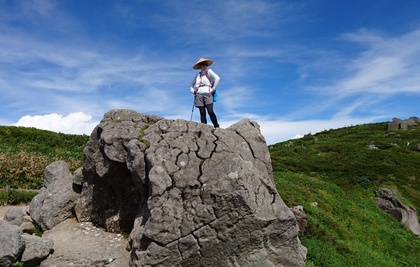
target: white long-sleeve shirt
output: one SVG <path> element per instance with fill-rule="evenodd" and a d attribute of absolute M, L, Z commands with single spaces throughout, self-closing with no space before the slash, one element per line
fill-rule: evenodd
<path fill-rule="evenodd" d="M 195 93 L 196 92 L 199 94 L 213 93 L 216 89 L 217 85 L 219 84 L 220 78 L 215 72 L 210 69 L 208 69 L 205 71 L 201 71 L 195 76 L 190 85 L 190 89 L 191 93 Z M 206 72 L 207 72 L 208 75 L 212 81 L 209 81 L 208 76 L 207 78 Z"/>

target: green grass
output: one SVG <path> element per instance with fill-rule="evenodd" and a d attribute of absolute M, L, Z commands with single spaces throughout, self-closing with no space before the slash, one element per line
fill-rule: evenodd
<path fill-rule="evenodd" d="M 67 162 L 72 172 L 83 164 L 83 150 L 89 138 L 87 135 L 72 135 L 59 133 L 31 128 L 8 126 L 0 126 L 0 189 L 8 185 L 15 189 L 38 189 L 42 186 L 45 167 L 57 160 L 63 160 Z"/>
<path fill-rule="evenodd" d="M 30 203 L 30 202 L 34 196 L 35 197 L 38 193 L 38 191 L 34 190 L 17 190 L 13 189 L 9 191 L 11 192 L 6 192 L 6 190 L 0 190 L 0 205 L 16 205 Z"/>
<path fill-rule="evenodd" d="M 420 210 L 420 173 L 418 165 L 420 161 L 420 152 L 417 148 L 420 144 L 420 128 L 415 128 L 404 131 L 390 132 L 386 130 L 386 123 L 368 124 L 325 131 L 315 135 L 307 135 L 300 139 L 290 141 L 294 145 L 288 145 L 289 141 L 276 144 L 269 147 L 274 171 L 286 171 L 309 174 L 313 173 L 324 174 L 343 186 L 356 182 L 360 183 L 375 184 L 386 187 L 396 188 L 407 203 Z M 368 149 L 371 144 L 375 145 L 379 149 Z"/>
<path fill-rule="evenodd" d="M 89 138 L 87 135 L 78 135 L 58 133 L 34 128 L 7 126 L 0 126 L 0 152 L 14 154 L 21 152 L 23 152 L 52 157 L 57 156 L 64 158 L 83 158 L 81 153 Z"/>
<path fill-rule="evenodd" d="M 305 236 L 300 240 L 308 249 L 308 262 L 309 266 L 417 266 L 410 263 L 420 263 L 420 239 L 393 218 L 378 209 L 373 197 L 373 188 L 365 188 L 357 183 L 344 188 L 328 178 L 318 175 L 308 176 L 310 175 L 282 172 L 275 172 L 274 177 L 276 185 L 284 201 L 290 206 L 302 205 L 307 215 L 308 226 Z"/>
<path fill-rule="evenodd" d="M 300 139 L 279 143 L 269 147 L 274 171 L 274 179 L 278 190 L 285 203 L 290 207 L 302 205 L 307 216 L 308 228 L 301 241 L 308 249 L 306 266 L 420 266 L 420 239 L 399 222 L 378 208 L 374 199 L 374 192 L 381 187 L 396 189 L 399 197 L 403 202 L 420 210 L 420 187 L 419 174 L 420 152 L 417 147 L 420 143 L 420 128 L 415 128 L 405 131 L 387 132 L 385 123 L 377 123 L 343 128 L 306 136 Z M 378 149 L 368 149 L 371 144 L 375 145 Z"/>

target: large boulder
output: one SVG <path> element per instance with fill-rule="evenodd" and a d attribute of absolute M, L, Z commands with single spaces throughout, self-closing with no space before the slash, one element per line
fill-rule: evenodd
<path fill-rule="evenodd" d="M 272 176 L 271 162 L 267 146 L 257 123 L 249 120 L 243 120 L 226 129 L 215 129 L 209 125 L 183 120 L 168 120 L 153 116 L 144 115 L 128 110 L 114 110 L 105 114 L 104 118 L 94 130 L 84 152 L 86 158 L 81 176 L 76 179 L 81 186 L 81 193 L 74 208 L 78 221 L 89 221 L 112 232 L 130 232 L 128 248 L 130 252 L 130 266 L 305 266 L 306 250 L 299 241 L 296 218 L 277 193 Z"/>
<path fill-rule="evenodd" d="M 63 161 L 57 161 L 45 167 L 44 184 L 37 196 L 34 197 L 29 206 L 29 213 L 34 222 L 41 227 L 43 231 L 48 230 L 63 221 L 73 216 L 73 210 L 79 194 L 75 192 L 72 180 L 72 175 L 69 171 L 67 163 Z"/>
<path fill-rule="evenodd" d="M 140 114 L 131 110 L 113 110 L 106 113 L 100 124 L 94 129 L 84 150 L 85 159 L 83 167 L 70 174 L 65 162 L 56 162 L 46 167 L 44 187 L 31 203 L 29 210 L 31 217 L 45 231 L 43 237 L 54 241 L 54 251 L 40 266 L 63 266 L 71 263 L 82 266 L 242 266 L 305 266 L 306 248 L 301 245 L 298 235 L 299 228 L 295 216 L 282 200 L 275 188 L 268 148 L 257 123 L 246 119 L 239 122 L 226 129 L 214 128 L 208 125 L 184 120 L 168 120 L 155 116 Z M 110 249 L 107 245 L 117 234 L 118 249 Z M 33 257 L 32 263 L 44 257 L 48 250 L 46 245 L 43 255 Z M 127 240 L 117 233 L 130 234 Z M 120 250 L 123 242 L 127 250 Z M 68 219 L 75 215 L 77 220 Z M 91 234 L 91 226 L 96 230 Z"/>

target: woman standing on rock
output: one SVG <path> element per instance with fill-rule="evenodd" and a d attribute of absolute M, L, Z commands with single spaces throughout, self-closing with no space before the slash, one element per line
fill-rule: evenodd
<path fill-rule="evenodd" d="M 213 98 L 216 91 L 216 88 L 221 78 L 212 70 L 207 68 L 214 62 L 210 59 L 200 58 L 197 62 L 193 67 L 193 68 L 201 71 L 195 76 L 190 85 L 190 90 L 195 96 L 194 106 L 199 109 L 200 113 L 200 117 L 201 123 L 207 124 L 206 109 L 215 128 L 218 128 L 219 126 L 216 115 L 213 109 L 214 98 Z"/>

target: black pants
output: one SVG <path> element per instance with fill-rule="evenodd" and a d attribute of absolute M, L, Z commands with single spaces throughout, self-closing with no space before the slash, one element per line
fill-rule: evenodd
<path fill-rule="evenodd" d="M 219 126 L 216 115 L 213 110 L 213 103 L 205 105 L 205 107 L 199 107 L 201 123 L 207 124 L 206 111 L 207 108 L 207 112 L 209 115 L 214 127 L 216 128 L 220 127 Z"/>

